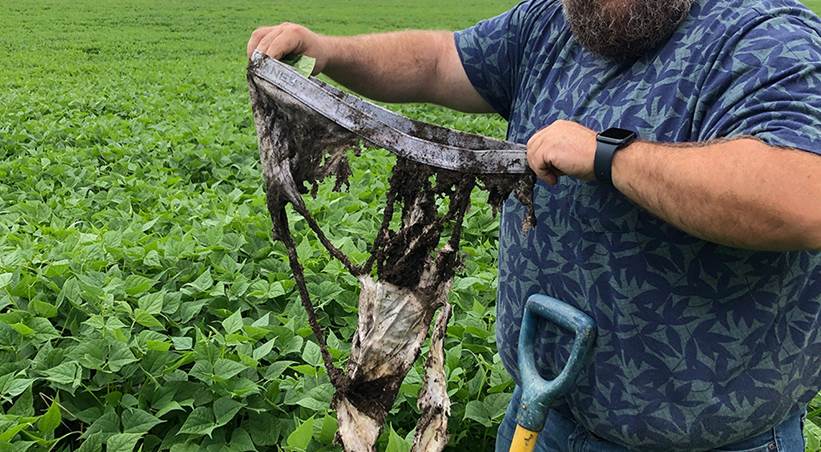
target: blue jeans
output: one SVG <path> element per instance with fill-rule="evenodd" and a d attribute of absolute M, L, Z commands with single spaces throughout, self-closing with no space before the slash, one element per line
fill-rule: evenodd
<path fill-rule="evenodd" d="M 608 442 L 591 434 L 573 421 L 552 410 L 538 439 L 536 452 L 629 452 L 629 450 L 619 445 Z M 803 435 L 803 415 L 798 415 L 789 418 L 767 432 L 737 443 L 725 446 L 715 451 L 760 452 L 804 452 L 805 446 Z M 517 387 L 497 434 L 495 452 L 508 452 L 510 447 L 516 426 L 516 417 L 522 390 Z"/>

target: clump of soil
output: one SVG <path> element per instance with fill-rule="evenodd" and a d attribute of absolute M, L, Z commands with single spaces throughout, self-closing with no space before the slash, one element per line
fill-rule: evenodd
<path fill-rule="evenodd" d="M 460 264 L 459 246 L 464 218 L 469 208 L 471 192 L 478 187 L 486 191 L 495 210 L 513 193 L 528 206 L 531 202 L 532 177 L 517 175 L 484 176 L 447 171 L 399 158 L 391 174 L 382 223 L 371 248 L 371 256 L 364 264 L 356 265 L 330 242 L 305 205 L 302 196 L 315 191 L 318 184 L 329 177 L 335 177 L 336 189 L 344 189 L 351 171 L 346 152 L 359 144 L 361 138 L 315 112 L 249 71 L 249 82 L 267 195 L 267 203 L 276 239 L 284 242 L 302 303 L 321 349 L 325 366 L 336 393 L 333 403 L 339 422 L 338 441 L 346 451 L 372 451 L 401 384 L 419 354 L 438 310 L 439 314 L 433 328 L 424 384 L 417 403 L 422 413 L 417 428 L 414 451 L 441 451 L 447 443 L 447 420 L 450 410 L 444 373 L 444 340 L 451 309 L 447 299 L 454 275 Z M 351 354 L 344 372 L 336 367 L 327 348 L 323 329 L 317 321 L 295 245 L 288 227 L 287 204 L 303 217 L 326 249 L 360 280 L 358 328 L 352 340 Z M 401 213 L 401 224 L 394 230 L 389 226 L 395 213 Z M 444 198 L 449 200 L 447 212 L 440 213 L 437 207 Z M 444 247 L 439 245 L 445 230 L 451 235 Z"/>

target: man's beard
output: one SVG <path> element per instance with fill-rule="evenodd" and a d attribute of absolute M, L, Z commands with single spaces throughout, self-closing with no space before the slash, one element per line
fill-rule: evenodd
<path fill-rule="evenodd" d="M 574 36 L 588 49 L 603 56 L 619 60 L 633 60 L 655 49 L 668 40 L 677 27 L 687 16 L 695 0 L 562 0 L 567 18 Z"/>

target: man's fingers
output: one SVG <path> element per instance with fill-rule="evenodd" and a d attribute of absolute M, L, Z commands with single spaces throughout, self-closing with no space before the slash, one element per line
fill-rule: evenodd
<path fill-rule="evenodd" d="M 316 36 L 304 27 L 293 23 L 285 22 L 273 27 L 266 27 L 260 28 L 253 32 L 247 46 L 247 50 L 249 58 L 252 56 L 255 50 L 262 52 L 272 58 L 280 60 L 290 55 L 300 55 L 310 48 Z"/>
<path fill-rule="evenodd" d="M 247 44 L 247 53 L 249 58 L 252 56 L 253 52 L 257 47 L 262 40 L 271 32 L 278 27 L 272 26 L 268 27 L 262 27 L 255 30 L 252 34 Z"/>
<path fill-rule="evenodd" d="M 540 161 L 535 157 L 528 156 L 528 162 L 530 167 L 539 179 L 543 180 L 550 185 L 554 185 L 558 182 L 558 178 L 561 174 L 554 166 L 547 162 Z"/>
<path fill-rule="evenodd" d="M 536 134 L 528 143 L 528 151 L 527 156 L 528 164 L 539 179 L 551 185 L 556 185 L 561 172 L 554 167 L 550 161 L 549 157 L 539 150 L 541 147 L 541 137 Z"/>
<path fill-rule="evenodd" d="M 276 27 L 266 34 L 255 47 L 252 51 L 257 50 L 267 54 L 266 49 L 270 47 L 272 43 L 282 36 L 283 32 L 283 28 L 280 26 Z"/>
<path fill-rule="evenodd" d="M 280 35 L 274 39 L 265 47 L 261 45 L 259 47 L 265 54 L 272 58 L 279 60 L 290 54 L 299 53 L 300 39 L 291 35 Z"/>
<path fill-rule="evenodd" d="M 560 174 L 553 166 L 548 164 L 543 164 L 539 169 L 534 171 L 539 179 L 544 181 L 550 185 L 557 185 Z"/>
<path fill-rule="evenodd" d="M 549 165 L 545 164 L 533 169 L 534 173 L 536 174 L 537 178 L 545 182 L 550 185 L 555 185 L 558 181 L 559 175 L 555 168 Z"/>
<path fill-rule="evenodd" d="M 538 148 L 537 143 L 535 143 L 536 138 L 531 138 L 527 145 L 527 153 L 526 155 L 528 163 L 531 169 L 535 172 L 541 166 L 538 160 L 538 152 L 535 150 Z"/>

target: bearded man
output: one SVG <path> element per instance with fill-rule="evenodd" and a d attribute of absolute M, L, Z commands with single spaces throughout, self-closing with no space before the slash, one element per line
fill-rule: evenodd
<path fill-rule="evenodd" d="M 275 58 L 304 53 L 317 59 L 317 70 L 365 96 L 388 102 L 431 102 L 468 112 L 497 112 L 509 121 L 508 140 L 527 144 L 529 164 L 540 180 L 535 190 L 537 227 L 525 235 L 521 232 L 524 208 L 512 199 L 504 207 L 500 237 L 497 343 L 506 367 L 518 382 L 516 351 L 523 306 L 530 294 L 543 293 L 577 306 L 596 321 L 599 335 L 590 364 L 571 393 L 552 408 L 537 449 L 565 451 L 684 450 L 804 451 L 801 422 L 808 402 L 821 386 L 821 83 L 821 20 L 795 0 L 528 0 L 501 15 L 459 32 L 410 31 L 352 37 L 321 36 L 293 23 L 257 29 L 248 43 L 248 52 L 258 49 Z M 572 337 L 545 326 L 538 345 L 540 371 L 548 378 L 562 368 Z M 513 433 L 519 393 L 518 387 L 497 438 L 497 450 L 507 450 Z"/>

